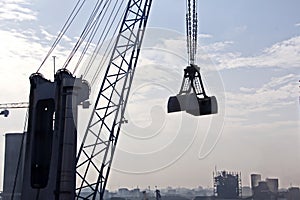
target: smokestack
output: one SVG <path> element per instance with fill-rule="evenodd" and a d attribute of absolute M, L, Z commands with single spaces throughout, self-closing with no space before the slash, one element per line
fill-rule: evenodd
<path fill-rule="evenodd" d="M 252 190 L 259 185 L 259 183 L 261 180 L 261 175 L 259 174 L 251 174 L 251 186 Z"/>

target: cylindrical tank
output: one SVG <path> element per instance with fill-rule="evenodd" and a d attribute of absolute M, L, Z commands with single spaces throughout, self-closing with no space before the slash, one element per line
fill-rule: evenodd
<path fill-rule="evenodd" d="M 3 200 L 10 200 L 11 198 L 14 186 L 15 179 L 19 156 L 23 135 L 22 133 L 11 133 L 9 134 L 5 134 L 5 158 L 4 169 L 3 190 Z M 17 200 L 21 198 L 21 187 L 23 174 L 22 173 L 22 168 L 23 164 L 22 159 L 22 157 L 19 164 L 18 175 L 16 181 L 14 195 L 14 200 Z M 23 150 L 22 153 L 23 155 Z"/>
<path fill-rule="evenodd" d="M 277 193 L 278 191 L 278 179 L 272 178 L 267 178 L 266 181 L 270 191 L 273 193 Z"/>
<path fill-rule="evenodd" d="M 251 174 L 251 188 L 253 189 L 258 186 L 260 181 L 261 181 L 261 175 L 259 174 Z"/>

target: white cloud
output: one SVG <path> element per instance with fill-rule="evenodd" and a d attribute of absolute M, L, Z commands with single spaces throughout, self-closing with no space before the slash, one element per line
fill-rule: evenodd
<path fill-rule="evenodd" d="M 55 36 L 52 34 L 51 34 L 42 27 L 41 28 L 41 32 L 44 37 L 43 38 L 49 42 L 50 41 L 52 41 L 57 37 Z"/>
<path fill-rule="evenodd" d="M 290 74 L 280 77 L 273 77 L 269 82 L 258 89 L 252 88 L 240 88 L 240 93 L 227 92 L 226 95 L 227 112 L 229 117 L 246 119 L 248 114 L 255 113 L 267 112 L 271 111 L 274 115 L 278 109 L 284 108 L 297 104 L 298 95 L 298 81 L 299 77 L 294 74 Z"/>
<path fill-rule="evenodd" d="M 296 27 L 300 27 L 300 23 L 296 23 L 295 25 Z"/>
<path fill-rule="evenodd" d="M 209 34 L 199 34 L 199 36 L 197 37 L 205 39 L 206 38 L 212 38 L 213 36 Z"/>
<path fill-rule="evenodd" d="M 233 41 L 223 41 L 221 42 L 216 42 L 205 46 L 201 46 L 201 50 L 202 49 L 205 51 L 210 52 L 214 52 L 221 51 L 225 49 L 234 43 Z"/>
<path fill-rule="evenodd" d="M 298 68 L 300 65 L 300 36 L 296 36 L 287 40 L 282 41 L 275 44 L 261 52 L 258 56 L 243 57 L 238 53 L 231 53 L 211 55 L 217 60 L 220 69 L 227 68 L 250 67 L 278 67 L 287 69 L 292 68 Z"/>
<path fill-rule="evenodd" d="M 235 30 L 237 33 L 241 33 L 246 31 L 248 27 L 245 25 L 241 26 L 239 26 L 235 28 Z"/>
<path fill-rule="evenodd" d="M 36 20 L 36 18 L 37 12 L 30 9 L 25 6 L 30 3 L 26 0 L 5 0 L 0 2 L 0 20 L 6 20 L 23 21 L 27 21 Z"/>

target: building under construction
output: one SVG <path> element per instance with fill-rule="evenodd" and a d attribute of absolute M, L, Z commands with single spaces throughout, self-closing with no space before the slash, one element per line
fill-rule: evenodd
<path fill-rule="evenodd" d="M 241 198 L 242 194 L 241 175 L 241 173 L 232 172 L 222 171 L 216 171 L 218 172 L 214 172 L 214 195 L 216 198 L 217 199 L 236 199 Z"/>

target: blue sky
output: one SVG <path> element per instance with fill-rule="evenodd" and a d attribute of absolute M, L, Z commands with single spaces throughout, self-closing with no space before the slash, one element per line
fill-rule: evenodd
<path fill-rule="evenodd" d="M 137 71 L 131 97 L 129 101 L 127 117 L 133 121 L 124 127 L 124 135 L 120 139 L 120 148 L 116 155 L 115 166 L 111 176 L 109 188 L 123 187 L 172 186 L 196 187 L 200 185 L 212 187 L 212 172 L 215 168 L 242 171 L 244 185 L 249 185 L 249 174 L 253 172 L 262 173 L 264 177 L 279 177 L 282 188 L 292 185 L 300 186 L 299 170 L 300 164 L 299 86 L 300 58 L 300 2 L 296 0 L 281 1 L 277 0 L 209 0 L 198 0 L 199 22 L 199 42 L 198 63 L 206 76 L 206 81 L 211 93 L 219 97 L 220 108 L 224 108 L 219 116 L 197 119 L 184 114 L 168 115 L 164 112 L 166 97 L 178 91 L 185 62 L 185 0 L 154 0 L 140 62 L 140 67 Z M 20 0 L 5 0 L 0 2 L 0 58 L 1 86 L 0 103 L 28 101 L 29 83 L 28 78 L 37 68 L 74 5 L 74 1 Z M 85 20 L 86 9 L 72 29 L 63 39 L 62 43 L 54 53 L 58 58 L 58 65 L 62 65 L 64 59 L 79 33 Z M 0 134 L 23 131 L 25 110 L 12 110 L 9 118 L 0 118 Z M 43 73 L 52 78 L 52 59 L 46 62 Z M 132 139 L 132 135 L 140 137 L 139 132 L 146 137 L 154 133 L 159 133 L 148 141 Z M 134 155 L 142 146 L 145 156 Z M 0 147 L 4 146 L 4 136 L 0 137 Z M 132 153 L 122 158 L 123 152 Z M 209 124 L 221 129 L 214 130 Z M 135 169 L 139 174 L 132 173 Z M 0 158 L 3 159 L 3 150 Z"/>

